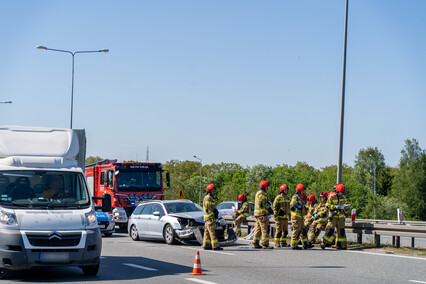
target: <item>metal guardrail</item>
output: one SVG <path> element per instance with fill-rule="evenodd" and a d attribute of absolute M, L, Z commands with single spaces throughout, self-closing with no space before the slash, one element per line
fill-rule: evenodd
<path fill-rule="evenodd" d="M 380 248 L 380 236 L 392 236 L 392 245 L 398 248 L 400 247 L 400 237 L 411 237 L 411 247 L 415 247 L 415 238 L 426 238 L 426 222 L 416 221 L 406 221 L 398 224 L 398 221 L 388 220 L 357 219 L 355 222 L 351 222 L 350 219 L 346 219 L 346 232 L 354 233 L 357 234 L 357 241 L 360 245 L 362 242 L 362 234 L 369 234 L 374 236 L 375 244 Z M 244 224 L 248 226 L 249 233 L 255 225 L 255 220 L 253 216 L 249 216 Z M 232 215 L 223 215 L 222 217 L 226 220 L 227 224 L 233 226 L 234 220 Z M 270 218 L 271 235 L 273 235 L 275 230 L 275 219 Z M 291 226 L 290 221 L 288 226 Z"/>

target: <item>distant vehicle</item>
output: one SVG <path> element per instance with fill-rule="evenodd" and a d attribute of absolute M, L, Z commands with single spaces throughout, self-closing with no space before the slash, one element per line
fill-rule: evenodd
<path fill-rule="evenodd" d="M 96 214 L 97 222 L 102 234 L 106 237 L 111 237 L 112 235 L 115 231 L 115 224 L 114 219 L 112 214 L 105 212 L 100 211 L 96 211 Z"/>
<path fill-rule="evenodd" d="M 222 214 L 220 215 L 233 215 L 237 210 L 241 209 L 242 205 L 243 204 L 239 201 L 225 201 L 227 202 L 223 202 L 216 206 L 217 210 Z M 254 203 L 250 202 L 249 201 L 250 209 L 250 215 L 254 216 Z"/>
<path fill-rule="evenodd" d="M 110 194 L 112 198 L 112 204 L 114 220 L 117 225 L 122 229 L 127 229 L 128 218 L 132 213 L 138 203 L 150 199 L 164 199 L 163 175 L 163 171 L 160 163 L 141 163 L 137 162 L 127 163 L 118 163 L 117 160 L 109 160 L 107 159 L 85 166 L 85 174 L 91 195 L 94 197 L 101 197 L 105 194 Z M 167 171 L 166 176 L 167 187 L 170 187 L 170 176 Z M 95 202 L 100 206 L 100 201 Z"/>
<path fill-rule="evenodd" d="M 201 244 L 203 240 L 204 227 L 203 212 L 202 208 L 198 205 L 188 200 L 173 200 L 161 201 L 157 200 L 155 201 L 148 201 L 138 205 L 129 219 L 128 228 L 130 237 L 135 241 L 143 239 L 156 239 L 163 240 L 170 245 L 178 241 L 182 243 L 187 243 L 192 240 L 196 240 Z M 225 239 L 226 221 L 222 218 L 217 219 L 216 234 L 220 245 L 224 245 L 235 242 L 233 230 L 228 230 L 228 239 Z"/>

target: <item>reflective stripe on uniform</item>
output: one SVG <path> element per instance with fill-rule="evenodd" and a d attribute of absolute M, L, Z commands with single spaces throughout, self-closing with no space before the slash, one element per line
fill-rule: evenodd
<path fill-rule="evenodd" d="M 242 213 L 242 215 L 245 215 L 243 216 L 249 217 L 249 214 L 247 213 Z"/>
<path fill-rule="evenodd" d="M 333 242 L 334 238 L 334 236 L 331 236 L 329 239 L 328 237 L 324 235 L 323 238 L 329 242 L 331 242 L 329 243 Z"/>
<path fill-rule="evenodd" d="M 302 216 L 301 215 L 296 213 L 297 212 L 291 212 L 292 217 L 293 216 L 296 216 L 302 218 Z"/>
<path fill-rule="evenodd" d="M 218 239 L 216 239 L 212 241 L 212 244 L 214 244 L 218 243 Z"/>

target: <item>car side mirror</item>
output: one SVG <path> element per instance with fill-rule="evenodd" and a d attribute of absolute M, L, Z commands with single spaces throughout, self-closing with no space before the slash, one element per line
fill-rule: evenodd
<path fill-rule="evenodd" d="M 160 212 L 159 211 L 155 211 L 154 213 L 153 211 L 153 215 L 158 217 L 161 216 Z"/>

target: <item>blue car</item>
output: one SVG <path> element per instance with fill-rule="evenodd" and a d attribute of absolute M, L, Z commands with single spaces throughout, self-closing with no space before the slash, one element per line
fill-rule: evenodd
<path fill-rule="evenodd" d="M 106 237 L 110 237 L 115 231 L 115 222 L 114 222 L 112 214 L 105 212 L 100 211 L 96 211 L 97 222 L 99 227 L 100 227 L 101 233 L 105 235 Z"/>

